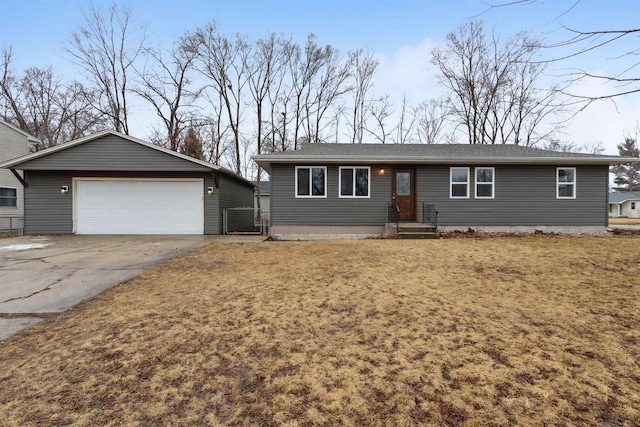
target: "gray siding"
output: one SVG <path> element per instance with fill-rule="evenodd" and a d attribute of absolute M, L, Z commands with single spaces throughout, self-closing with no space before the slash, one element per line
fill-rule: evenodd
<path fill-rule="evenodd" d="M 194 163 L 113 135 L 108 135 L 101 138 L 91 141 L 23 163 L 18 167 L 22 170 L 55 170 L 110 171 L 197 171 L 208 172 L 209 168 Z"/>
<path fill-rule="evenodd" d="M 28 138 L 5 124 L 0 123 L 0 163 L 28 154 Z M 17 207 L 6 207 L 0 206 L 0 230 L 8 229 L 10 222 L 8 218 L 2 218 L 3 215 L 9 216 L 22 215 L 24 211 L 24 199 L 23 186 L 8 169 L 0 169 L 0 187 L 14 188 L 17 189 Z M 14 218 L 13 223 L 14 228 L 17 222 Z"/>
<path fill-rule="evenodd" d="M 556 199 L 556 165 L 548 166 L 495 166 L 495 199 L 475 199 L 475 176 L 474 167 L 470 168 L 470 199 L 449 199 L 449 176 L 450 166 L 439 166 L 421 167 L 417 169 L 418 204 L 420 208 L 423 202 L 436 205 L 439 212 L 438 221 L 440 225 L 502 226 L 593 225 L 606 225 L 608 166 L 577 166 L 576 171 L 576 199 Z M 468 165 L 454 165 L 464 167 Z"/>
<path fill-rule="evenodd" d="M 61 186 L 65 185 L 72 189 L 72 177 L 69 173 L 59 172 L 25 172 L 25 179 L 28 185 L 25 189 L 25 234 L 69 234 L 73 232 L 72 211 L 72 201 L 71 192 L 63 196 L 60 192 Z"/>
<path fill-rule="evenodd" d="M 386 175 L 378 175 L 379 166 L 375 165 L 371 166 L 370 198 L 338 198 L 338 187 L 339 183 L 338 172 L 338 166 L 328 165 L 327 170 L 327 198 L 295 198 L 295 165 L 289 165 L 273 164 L 271 174 L 271 225 L 380 225 L 386 223 L 391 183 L 390 167 L 385 166 Z M 317 166 L 324 166 L 320 164 L 313 164 Z"/>
<path fill-rule="evenodd" d="M 220 188 L 218 192 L 220 207 L 218 211 L 220 226 L 218 233 L 222 233 L 222 210 L 237 207 L 249 207 L 253 209 L 254 187 L 239 181 L 234 180 L 227 176 L 220 174 Z M 235 213 L 228 217 L 228 230 L 232 231 L 251 226 L 254 224 L 253 211 L 248 212 Z"/>
<path fill-rule="evenodd" d="M 607 222 L 607 196 L 608 166 L 578 166 L 576 172 L 577 199 L 556 199 L 556 166 L 495 166 L 495 199 L 475 199 L 474 166 L 470 167 L 470 199 L 449 199 L 449 175 L 450 165 L 416 165 L 418 221 L 422 218 L 421 206 L 423 202 L 436 205 L 439 212 L 439 226 L 486 226 L 587 225 L 604 226 Z M 371 181 L 371 199 L 338 199 L 338 166 L 328 166 L 327 198 L 295 198 L 295 165 L 284 165 L 274 164 L 271 173 L 271 225 L 380 225 L 386 223 L 387 207 L 390 200 L 391 166 L 386 166 L 387 174 L 378 175 L 379 166 L 372 165 Z M 462 164 L 450 166 L 469 166 Z"/>
<path fill-rule="evenodd" d="M 61 195 L 60 190 L 61 186 L 66 185 L 72 190 L 72 177 L 79 177 L 148 178 L 204 178 L 203 190 L 205 215 L 204 222 L 204 234 L 220 234 L 222 230 L 221 211 L 221 199 L 228 207 L 241 205 L 250 206 L 252 202 L 253 189 L 250 185 L 242 183 L 224 175 L 220 175 L 220 188 L 215 189 L 214 179 L 211 173 L 149 172 L 117 172 L 99 173 L 86 171 L 82 172 L 58 171 L 25 171 L 27 186 L 25 193 L 26 234 L 69 234 L 73 232 L 72 194 Z M 214 192 L 210 197 L 207 193 L 207 187 L 214 187 Z M 234 204 L 234 197 L 238 200 Z"/>

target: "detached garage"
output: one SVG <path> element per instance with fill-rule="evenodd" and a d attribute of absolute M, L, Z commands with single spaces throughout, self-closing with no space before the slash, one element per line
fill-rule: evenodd
<path fill-rule="evenodd" d="M 0 166 L 24 172 L 25 202 L 25 230 L 27 234 L 222 234 L 222 212 L 229 207 L 252 207 L 254 185 L 240 176 L 218 166 L 183 155 L 113 131 L 105 131 L 10 161 Z"/>

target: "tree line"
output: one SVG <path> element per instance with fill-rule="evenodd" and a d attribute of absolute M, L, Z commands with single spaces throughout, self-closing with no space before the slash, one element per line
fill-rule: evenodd
<path fill-rule="evenodd" d="M 380 61 L 369 51 L 358 49 L 344 54 L 309 33 L 303 44 L 272 33 L 253 41 L 243 34 L 222 34 L 214 22 L 184 33 L 167 49 L 152 47 L 144 28 L 132 25 L 131 10 L 114 4 L 105 12 L 92 7 L 81 27 L 70 35 L 65 52 L 82 72 L 76 80 L 59 77 L 52 68 L 31 67 L 17 73 L 12 67 L 13 51 L 4 47 L 0 65 L 0 116 L 43 141 L 39 149 L 50 147 L 108 127 L 129 135 L 133 103 L 147 105 L 158 118 L 148 141 L 228 168 L 250 179 L 260 175 L 250 158 L 253 154 L 297 149 L 302 143 L 335 142 L 424 143 L 455 142 L 461 134 L 472 144 L 515 144 L 562 150 L 584 149 L 560 140 L 561 118 L 567 111 L 562 98 L 563 88 L 545 85 L 545 64 L 535 61 L 541 43 L 524 31 L 506 39 L 486 30 L 481 20 L 467 23 L 448 35 L 446 44 L 425 54 L 425 60 L 437 68 L 446 96 L 411 104 L 405 96 L 398 105 L 393 105 L 390 95 L 374 96 L 373 91 Z"/>

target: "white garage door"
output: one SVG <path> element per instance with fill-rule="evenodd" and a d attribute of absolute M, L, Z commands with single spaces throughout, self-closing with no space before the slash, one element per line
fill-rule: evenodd
<path fill-rule="evenodd" d="M 80 234 L 204 234 L 203 180 L 193 181 L 100 180 L 77 180 L 75 194 L 75 233 Z"/>

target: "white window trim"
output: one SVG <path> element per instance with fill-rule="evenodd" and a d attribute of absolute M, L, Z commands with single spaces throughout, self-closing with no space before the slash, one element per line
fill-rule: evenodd
<path fill-rule="evenodd" d="M 2 185 L 0 185 L 0 188 L 12 189 L 16 191 L 16 205 L 14 206 L 0 206 L 0 209 L 17 209 L 19 208 L 20 194 L 19 188 L 10 186 Z"/>
<path fill-rule="evenodd" d="M 495 171 L 495 167 L 475 167 L 475 173 L 474 177 L 475 187 L 474 197 L 478 199 L 494 199 L 495 195 L 495 184 L 496 178 Z M 477 177 L 478 170 L 482 169 L 490 169 L 492 172 L 492 182 L 478 182 Z M 488 185 L 491 184 L 491 196 L 478 196 L 478 185 Z"/>
<path fill-rule="evenodd" d="M 360 198 L 358 199 L 370 198 L 371 190 L 370 192 L 371 180 L 371 168 L 368 166 L 339 166 L 339 177 L 338 194 L 339 198 Z M 368 173 L 368 181 L 367 196 L 356 196 L 356 187 L 355 170 L 357 169 L 367 169 Z M 342 184 L 341 186 L 342 173 L 341 173 L 343 169 L 351 169 L 353 172 L 353 178 L 352 189 L 353 195 L 342 195 L 341 192 Z"/>
<path fill-rule="evenodd" d="M 577 191 L 577 172 L 576 167 L 556 167 L 556 199 L 576 199 Z M 573 182 L 559 182 L 559 170 L 568 170 L 572 168 L 574 178 Z M 560 196 L 559 192 L 560 184 L 573 184 L 573 196 Z"/>
<path fill-rule="evenodd" d="M 470 167 L 450 167 L 450 199 L 470 199 Z M 453 196 L 453 184 L 460 185 L 465 183 L 461 182 L 453 182 L 452 179 L 453 169 L 466 169 L 467 173 L 466 190 L 466 196 Z"/>
<path fill-rule="evenodd" d="M 295 173 L 294 177 L 295 187 L 295 198 L 326 198 L 328 193 L 327 182 L 327 166 L 295 166 Z M 324 170 L 324 195 L 312 195 L 312 173 L 311 169 L 318 168 Z M 310 169 L 310 182 L 309 195 L 298 195 L 298 174 L 297 176 L 298 169 Z"/>

